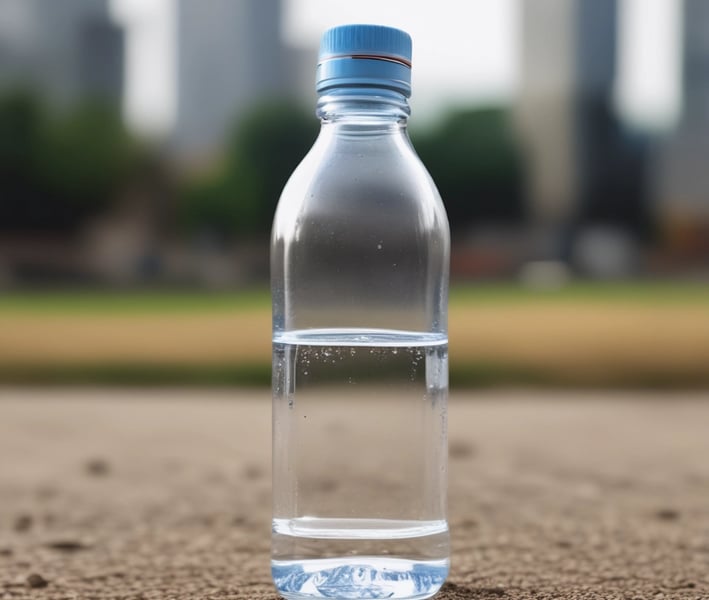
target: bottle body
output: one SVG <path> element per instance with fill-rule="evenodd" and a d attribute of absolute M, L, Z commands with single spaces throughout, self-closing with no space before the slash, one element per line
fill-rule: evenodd
<path fill-rule="evenodd" d="M 324 118 L 320 136 L 283 191 L 274 222 L 272 245 L 273 342 L 273 498 L 272 576 L 280 593 L 286 597 L 389 598 L 426 598 L 438 591 L 448 572 L 448 529 L 446 519 L 447 296 L 449 249 L 448 224 L 440 197 L 409 142 L 404 119 L 391 104 L 361 106 L 348 100 L 336 99 L 335 118 Z"/>

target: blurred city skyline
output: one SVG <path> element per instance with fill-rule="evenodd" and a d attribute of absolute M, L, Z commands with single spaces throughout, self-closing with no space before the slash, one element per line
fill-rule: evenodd
<path fill-rule="evenodd" d="M 401 0 L 328 3 L 327 12 L 314 0 L 0 0 L 0 125 L 8 142 L 1 148 L 2 224 L 0 279 L 23 282 L 25 272 L 69 274 L 79 280 L 142 282 L 210 280 L 224 286 L 265 277 L 268 229 L 281 188 L 316 136 L 314 74 L 321 31 L 342 22 L 376 22 L 409 30 L 414 40 L 413 142 L 443 195 L 454 232 L 453 272 L 456 277 L 525 277 L 528 264 L 545 272 L 605 278 L 704 271 L 709 251 L 709 180 L 703 159 L 709 152 L 709 2 L 702 0 L 507 0 L 412 5 Z"/>
<path fill-rule="evenodd" d="M 98 82 L 117 99 L 127 122 L 136 133 L 170 141 L 175 149 L 183 148 L 188 155 L 222 141 L 227 124 L 257 102 L 272 97 L 294 97 L 306 106 L 314 105 L 314 73 L 319 37 L 326 28 L 343 22 L 368 21 L 401 27 L 412 34 L 414 41 L 414 93 L 411 101 L 416 124 L 425 124 L 453 109 L 472 106 L 511 105 L 521 102 L 528 63 L 524 30 L 532 13 L 569 14 L 569 7 L 552 0 L 540 0 L 531 6 L 518 0 L 479 1 L 462 4 L 447 0 L 412 11 L 404 0 L 392 0 L 384 4 L 371 0 L 356 3 L 330 2 L 325 12 L 312 0 L 263 0 L 257 3 L 216 0 L 198 4 L 185 0 L 102 0 L 84 8 L 81 1 L 65 0 L 46 6 L 37 0 L 4 0 L 0 31 L 10 52 L 6 59 L 21 75 L 24 63 L 11 57 L 20 48 L 34 45 L 45 48 L 44 56 L 35 57 L 45 70 L 35 78 L 57 88 L 71 86 L 72 76 L 66 72 L 67 52 L 82 55 L 84 64 L 93 59 L 97 65 L 80 67 Z M 614 109 L 626 124 L 648 131 L 668 130 L 676 125 L 681 113 L 683 86 L 682 76 L 683 0 L 619 0 L 614 3 L 614 69 L 610 85 Z M 79 19 L 93 11 L 93 25 L 81 34 L 81 48 L 68 49 L 67 42 L 71 37 L 72 19 Z M 537 68 L 534 76 L 543 79 L 549 76 Z M 43 23 L 55 30 L 39 33 Z"/>
<path fill-rule="evenodd" d="M 406 29 L 414 38 L 414 94 L 411 102 L 416 119 L 427 121 L 452 108 L 463 105 L 512 104 L 519 92 L 524 58 L 519 32 L 523 26 L 520 0 L 478 1 L 461 4 L 452 0 L 443 0 L 435 4 L 424 3 L 412 10 L 410 1 L 392 0 L 383 4 L 375 0 L 356 2 L 329 1 L 327 11 L 323 11 L 317 0 L 283 0 L 272 5 L 271 12 L 278 20 L 280 40 L 266 39 L 275 46 L 285 44 L 286 53 L 304 51 L 307 62 L 298 64 L 294 88 L 305 101 L 313 99 L 312 83 L 319 37 L 326 28 L 346 22 L 374 22 Z M 656 130 L 671 127 L 679 117 L 681 98 L 681 62 L 682 8 L 680 0 L 619 0 L 618 5 L 618 29 L 617 76 L 614 85 L 614 100 L 621 115 L 633 125 Z M 126 27 L 126 89 L 124 107 L 128 120 L 143 132 L 166 133 L 174 124 L 179 85 L 177 71 L 178 19 L 180 0 L 156 0 L 146 3 L 135 0 L 110 0 L 115 18 Z"/>

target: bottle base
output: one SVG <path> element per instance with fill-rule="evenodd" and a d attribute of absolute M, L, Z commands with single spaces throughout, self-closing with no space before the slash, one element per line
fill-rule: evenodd
<path fill-rule="evenodd" d="M 447 560 L 422 561 L 380 556 L 354 556 L 343 558 L 292 560 L 272 560 L 272 577 L 279 594 L 290 600 L 301 600 L 317 598 L 362 599 L 372 600 L 386 598 L 405 600 L 422 600 L 430 597 L 439 591 L 448 574 L 449 564 Z"/>

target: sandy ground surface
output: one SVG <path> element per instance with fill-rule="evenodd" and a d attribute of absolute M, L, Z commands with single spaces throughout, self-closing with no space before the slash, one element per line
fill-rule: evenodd
<path fill-rule="evenodd" d="M 277 598 L 269 578 L 270 492 L 270 404 L 267 391 L 179 391 L 27 390 L 0 388 L 0 598 L 111 599 Z M 709 398 L 706 393 L 661 395 L 493 392 L 453 395 L 450 407 L 450 516 L 453 552 L 451 576 L 438 599 L 709 599 Z"/>

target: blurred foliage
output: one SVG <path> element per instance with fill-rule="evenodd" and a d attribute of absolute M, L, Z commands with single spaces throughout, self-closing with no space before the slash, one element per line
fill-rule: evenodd
<path fill-rule="evenodd" d="M 180 201 L 181 222 L 189 232 L 207 231 L 228 237 L 238 234 L 267 234 L 270 230 L 274 212 L 282 189 L 290 175 L 312 145 L 318 130 L 318 123 L 308 112 L 293 104 L 284 102 L 259 105 L 242 120 L 231 136 L 223 162 L 212 172 L 187 182 Z"/>
<path fill-rule="evenodd" d="M 243 120 L 232 136 L 224 161 L 213 171 L 187 182 L 180 203 L 182 222 L 189 231 L 208 231 L 227 237 L 245 233 L 264 234 L 270 230 L 273 214 L 282 189 L 291 173 L 309 149 L 317 134 L 318 122 L 305 111 L 288 103 L 259 106 Z M 426 131 L 414 132 L 414 145 L 436 182 L 445 202 L 453 229 L 463 230 L 474 222 L 521 221 L 524 217 L 523 178 L 523 161 L 508 125 L 507 113 L 500 108 L 454 111 L 438 126 Z"/>
<path fill-rule="evenodd" d="M 119 112 L 111 107 L 92 102 L 83 103 L 63 112 L 52 112 L 46 109 L 31 92 L 13 91 L 0 96 L 0 230 L 66 230 L 76 228 L 86 218 L 106 208 L 120 189 L 139 170 L 143 150 L 125 129 Z"/>
<path fill-rule="evenodd" d="M 423 132 L 414 132 L 413 141 L 419 155 L 434 179 L 445 204 L 453 231 L 465 230 L 475 223 L 486 222 L 518 222 L 525 218 L 524 191 L 524 173 L 523 158 L 511 129 L 507 110 L 500 108 L 463 109 L 450 112 L 440 125 Z"/>
<path fill-rule="evenodd" d="M 71 230 L 82 224 L 85 219 L 108 208 L 122 188 L 138 175 L 149 157 L 123 126 L 118 110 L 88 101 L 63 112 L 49 111 L 31 93 L 15 91 L 0 98 L 0 230 Z M 309 112 L 288 101 L 258 105 L 234 128 L 221 161 L 210 172 L 191 177 L 183 185 L 177 203 L 177 216 L 185 231 L 192 233 L 208 233 L 223 237 L 268 234 L 280 192 L 292 172 L 311 146 L 318 132 L 318 123 Z M 454 230 L 463 230 L 474 222 L 511 221 L 523 219 L 523 169 L 521 157 L 508 125 L 505 110 L 490 108 L 452 112 L 437 126 L 414 134 L 414 144 L 441 191 Z"/>

